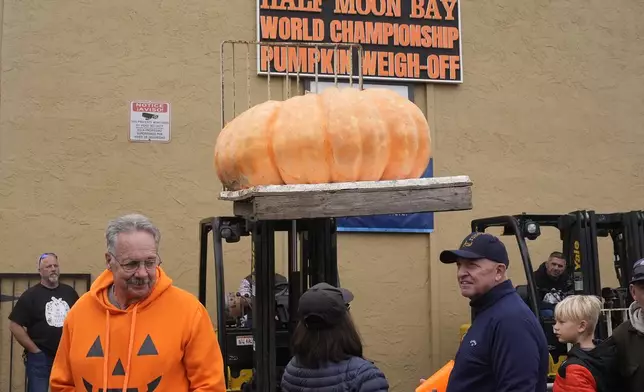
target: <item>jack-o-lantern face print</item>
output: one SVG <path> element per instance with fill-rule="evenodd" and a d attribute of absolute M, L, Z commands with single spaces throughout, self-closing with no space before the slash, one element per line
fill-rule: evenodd
<path fill-rule="evenodd" d="M 155 345 L 150 335 L 147 335 L 138 351 L 137 356 L 154 356 L 159 355 Z M 104 352 L 100 340 L 100 336 L 97 337 L 87 353 L 87 358 L 104 358 Z M 137 387 L 128 387 L 126 392 L 154 392 L 161 382 L 162 376 L 160 376 L 147 383 L 145 390 L 142 390 Z M 94 384 L 83 378 L 83 382 L 86 392 L 122 392 L 122 387 L 118 387 L 108 388 L 107 391 L 103 391 L 103 388 L 99 388 Z M 112 376 L 125 376 L 125 369 L 120 358 L 119 357 L 111 373 Z"/>

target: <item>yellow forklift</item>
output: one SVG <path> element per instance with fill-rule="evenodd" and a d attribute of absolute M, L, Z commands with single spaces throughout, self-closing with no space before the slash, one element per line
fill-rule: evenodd
<path fill-rule="evenodd" d="M 532 261 L 528 250 L 527 241 L 537 240 L 541 235 L 542 228 L 549 227 L 557 229 L 562 245 L 562 250 L 567 262 L 567 271 L 572 283 L 570 292 L 563 295 L 580 294 L 595 295 L 604 298 L 604 308 L 627 308 L 632 300 L 628 294 L 628 285 L 633 264 L 644 256 L 644 211 L 635 211 L 603 214 L 585 210 L 579 210 L 564 214 L 525 214 L 500 216 L 476 219 L 471 222 L 471 231 L 484 232 L 493 227 L 502 228 L 502 236 L 512 236 L 516 240 L 525 274 L 527 284 L 517 286 L 517 291 L 539 319 L 548 341 L 551 360 L 549 375 L 551 383 L 559 366 L 566 357 L 567 347 L 556 339 L 553 332 L 554 319 L 543 314 L 541 298 L 543 294 L 536 285 Z M 617 288 L 601 287 L 597 237 L 610 237 L 613 243 L 614 265 L 619 283 Z M 606 339 L 610 333 L 612 325 L 616 325 L 624 321 L 619 313 L 611 313 L 610 317 L 602 316 L 596 333 L 598 339 Z M 461 329 L 461 337 L 466 332 L 469 325 L 463 325 Z"/>
<path fill-rule="evenodd" d="M 290 337 L 297 322 L 297 310 L 300 295 L 311 286 L 324 281 L 339 288 L 336 230 L 336 218 L 382 215 L 404 215 L 416 213 L 472 210 L 472 182 L 467 175 L 456 176 L 377 181 L 311 184 L 269 185 L 240 190 L 223 189 L 218 199 L 232 204 L 232 215 L 209 217 L 200 221 L 199 299 L 203 305 L 208 306 L 208 269 L 209 239 L 211 235 L 214 260 L 216 318 L 218 342 L 223 354 L 223 370 L 226 375 L 226 386 L 229 391 L 251 391 L 272 392 L 280 390 L 281 375 L 290 358 Z M 221 43 L 220 58 L 221 90 L 221 128 L 238 114 L 237 108 L 250 108 L 255 100 L 288 99 L 292 93 L 305 94 L 319 91 L 319 67 L 315 66 L 315 75 L 306 75 L 312 85 L 300 92 L 300 81 L 305 75 L 284 73 L 282 78 L 272 77 L 269 66 L 265 85 L 260 89 L 253 88 L 252 77 L 257 71 L 250 60 L 261 49 L 292 49 L 296 63 L 301 48 L 321 49 L 347 52 L 354 64 L 343 78 L 346 86 L 364 89 L 361 60 L 364 56 L 363 46 L 356 44 L 288 42 L 271 42 L 226 40 Z M 254 295 L 245 298 L 233 291 L 227 291 L 224 282 L 224 244 L 239 242 L 242 238 L 250 239 L 253 254 L 249 279 L 253 281 Z M 288 232 L 288 270 L 286 283 L 275 278 L 275 239 L 278 232 Z M 334 75 L 326 75 L 327 83 L 338 86 L 337 66 Z M 245 82 L 237 81 L 243 74 Z M 272 83 L 279 83 L 273 90 Z"/>
<path fill-rule="evenodd" d="M 200 223 L 199 300 L 206 306 L 208 301 L 208 264 L 209 236 L 212 236 L 214 256 L 216 316 L 218 342 L 222 352 L 227 391 L 278 391 L 284 369 L 291 358 L 290 337 L 297 321 L 297 310 L 300 295 L 310 287 L 322 281 L 340 287 L 337 258 L 336 217 L 304 218 L 289 219 L 299 213 L 291 203 L 287 219 L 265 219 L 249 216 L 240 210 L 240 216 L 214 217 L 203 219 Z M 437 207 L 431 189 L 438 184 L 442 188 L 450 178 L 428 179 L 411 181 L 408 187 L 403 180 L 389 182 L 393 188 L 407 188 L 407 191 L 394 191 L 398 196 L 387 197 L 390 203 L 380 204 L 376 213 L 389 213 L 394 210 L 427 212 L 436 210 L 449 211 L 471 209 L 469 197 L 459 197 L 459 202 L 446 202 L 444 207 Z M 238 243 L 243 237 L 250 237 L 253 250 L 255 293 L 250 299 L 247 314 L 241 301 L 234 292 L 226 292 L 224 281 L 224 243 Z M 275 265 L 275 234 L 280 231 L 288 232 L 288 283 L 276 282 Z M 423 192 L 428 195 L 417 197 L 427 206 L 409 205 L 404 194 Z M 352 216 L 348 206 L 320 212 L 320 215 Z M 345 193 L 333 190 L 328 199 L 344 194 L 359 200 L 365 200 L 357 190 L 349 190 Z M 457 188 L 469 188 L 471 183 L 461 177 L 456 177 Z M 381 197 L 371 188 L 369 197 L 375 202 Z M 307 200 L 307 215 L 316 215 L 315 207 L 311 211 Z M 463 195 L 460 190 L 448 192 Z M 249 315 L 252 322 L 247 322 Z"/>

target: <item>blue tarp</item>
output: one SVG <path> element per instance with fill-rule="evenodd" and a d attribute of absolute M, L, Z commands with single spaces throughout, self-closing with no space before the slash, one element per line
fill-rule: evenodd
<path fill-rule="evenodd" d="M 430 212 L 428 213 L 396 214 L 379 215 L 356 217 L 341 218 L 337 219 L 337 230 L 343 232 L 390 232 L 413 233 L 429 233 L 433 231 L 434 227 L 434 214 Z M 433 177 L 433 160 L 432 158 L 423 176 L 425 178 L 429 178 Z"/>

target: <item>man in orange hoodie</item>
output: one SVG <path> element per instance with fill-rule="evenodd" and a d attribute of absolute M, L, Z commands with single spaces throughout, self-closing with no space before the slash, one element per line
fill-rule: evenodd
<path fill-rule="evenodd" d="M 226 392 L 222 356 L 208 312 L 193 295 L 172 285 L 172 281 L 162 269 L 158 252 L 160 232 L 145 216 L 134 214 L 117 218 L 109 223 L 106 231 L 107 251 L 105 255 L 107 268 L 95 281 L 88 292 L 82 296 L 68 314 L 64 323 L 61 341 L 53 364 L 50 381 L 51 392 L 121 392 L 184 392 Z"/>

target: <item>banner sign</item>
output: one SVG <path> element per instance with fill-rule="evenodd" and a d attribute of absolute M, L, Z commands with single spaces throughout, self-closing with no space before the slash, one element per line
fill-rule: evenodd
<path fill-rule="evenodd" d="M 337 231 L 352 232 L 390 232 L 413 233 L 431 233 L 434 229 L 434 215 L 431 211 L 427 213 L 389 214 L 340 218 L 336 219 Z M 363 89 L 376 88 L 386 88 L 394 91 L 413 102 L 413 95 L 410 87 L 405 85 L 396 85 L 372 84 L 364 83 Z M 334 86 L 334 82 L 320 82 L 310 82 L 305 83 L 307 93 L 321 93 L 326 88 Z M 433 177 L 433 159 L 431 159 L 422 177 L 427 178 Z M 338 82 L 338 88 L 344 88 L 349 87 L 349 83 L 344 83 Z M 352 88 L 360 88 L 355 83 Z"/>
<path fill-rule="evenodd" d="M 270 68 L 271 74 L 295 74 L 299 72 L 301 76 L 313 76 L 317 73 L 322 77 L 357 75 L 360 64 L 358 48 L 345 45 L 337 48 L 328 45 L 315 47 L 315 43 L 340 44 L 360 44 L 364 52 L 361 65 L 364 80 L 458 83 L 462 83 L 460 1 L 454 0 L 258 0 L 258 41 L 268 45 L 258 45 L 258 74 L 265 75 Z M 270 42 L 290 44 L 287 46 L 270 46 Z M 307 44 L 297 47 L 297 42 Z"/>

